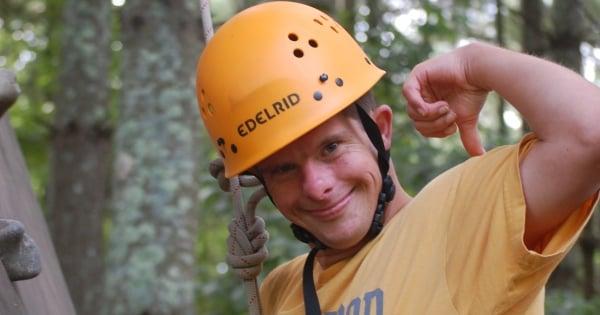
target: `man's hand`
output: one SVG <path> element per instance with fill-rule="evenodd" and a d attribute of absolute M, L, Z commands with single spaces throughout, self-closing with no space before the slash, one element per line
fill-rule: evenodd
<path fill-rule="evenodd" d="M 467 55 L 463 53 L 464 48 L 462 48 L 426 61 L 416 66 L 410 74 L 403 87 L 403 93 L 408 102 L 407 113 L 414 122 L 415 128 L 425 137 L 446 137 L 456 132 L 458 126 L 462 143 L 469 154 L 473 156 L 483 154 L 484 150 L 478 133 L 477 126 L 479 115 L 487 94 L 487 89 L 473 84 L 469 77 L 469 65 Z"/>
<path fill-rule="evenodd" d="M 528 123 L 538 140 L 528 153 L 520 159 L 520 175 L 527 208 L 526 213 L 524 242 L 530 248 L 565 221 L 574 210 L 600 190 L 600 114 L 600 89 L 572 71 L 548 61 L 483 43 L 473 43 L 449 53 L 427 61 L 415 67 L 404 86 L 404 94 L 408 101 L 408 114 L 415 122 L 416 128 L 425 136 L 444 137 L 454 132 L 453 125 L 458 126 L 463 144 L 471 155 L 482 154 L 483 150 L 476 128 L 478 117 L 487 91 L 494 90 L 516 108 Z"/>

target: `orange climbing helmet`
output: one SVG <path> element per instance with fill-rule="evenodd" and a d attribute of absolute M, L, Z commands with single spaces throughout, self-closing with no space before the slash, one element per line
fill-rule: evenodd
<path fill-rule="evenodd" d="M 330 17 L 318 10 L 302 4 L 290 2 L 267 2 L 242 11 L 221 26 L 207 45 L 199 59 L 197 73 L 196 91 L 202 118 L 214 144 L 224 160 L 226 178 L 238 175 L 335 115 L 351 104 L 375 85 L 385 72 L 374 65 L 350 35 Z"/>

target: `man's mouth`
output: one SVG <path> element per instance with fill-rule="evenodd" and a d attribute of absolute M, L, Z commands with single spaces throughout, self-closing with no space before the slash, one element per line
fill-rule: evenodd
<path fill-rule="evenodd" d="M 350 192 L 337 201 L 325 207 L 309 210 L 310 215 L 324 221 L 331 220 L 337 218 L 343 211 L 350 200 L 354 190 L 352 189 Z"/>

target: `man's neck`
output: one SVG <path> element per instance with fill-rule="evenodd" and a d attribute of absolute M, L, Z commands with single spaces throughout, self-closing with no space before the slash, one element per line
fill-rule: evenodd
<path fill-rule="evenodd" d="M 345 249 L 336 249 L 330 248 L 323 250 L 319 251 L 316 258 L 317 262 L 321 265 L 322 269 L 325 269 L 331 266 L 340 261 L 344 260 L 353 256 L 368 243 L 369 239 L 363 238 L 359 243 L 349 248 Z"/>

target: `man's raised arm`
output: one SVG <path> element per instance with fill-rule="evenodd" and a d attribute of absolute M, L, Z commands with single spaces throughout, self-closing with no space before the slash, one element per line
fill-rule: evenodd
<path fill-rule="evenodd" d="M 546 234 L 563 222 L 580 205 L 600 189 L 600 89 L 572 71 L 545 60 L 480 43 L 474 43 L 420 64 L 411 73 L 404 86 L 404 93 L 408 101 L 408 112 L 418 130 L 426 136 L 444 137 L 459 129 L 462 141 L 469 154 L 476 155 L 484 152 L 477 131 L 478 116 L 488 91 L 494 90 L 507 100 L 522 114 L 539 140 L 521 162 L 521 175 L 527 206 L 525 243 L 531 248 Z"/>

